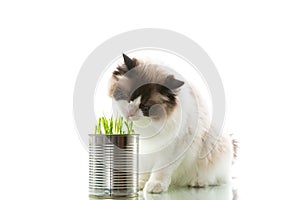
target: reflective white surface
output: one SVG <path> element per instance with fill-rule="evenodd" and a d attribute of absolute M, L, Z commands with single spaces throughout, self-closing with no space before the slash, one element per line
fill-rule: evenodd
<path fill-rule="evenodd" d="M 203 188 L 191 188 L 187 187 L 179 188 L 170 188 L 168 192 L 160 194 L 154 194 L 148 193 L 141 191 L 139 193 L 139 197 L 137 198 L 131 198 L 125 199 L 121 198 L 121 200 L 237 200 L 238 196 L 237 189 L 234 188 L 233 185 L 221 185 L 223 186 L 218 186 Z M 95 200 L 91 198 L 90 198 L 90 200 Z"/>
<path fill-rule="evenodd" d="M 201 200 L 236 200 L 237 198 L 237 194 L 236 190 L 232 189 L 232 186 L 228 185 L 222 185 L 224 186 L 219 186 L 203 188 L 171 188 L 167 193 L 159 194 L 155 194 L 143 193 L 141 197 L 138 199 L 149 200 Z"/>

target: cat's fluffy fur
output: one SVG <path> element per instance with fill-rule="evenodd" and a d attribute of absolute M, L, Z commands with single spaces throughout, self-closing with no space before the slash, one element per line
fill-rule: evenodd
<path fill-rule="evenodd" d="M 140 189 L 145 188 L 146 192 L 160 193 L 166 191 L 170 184 L 181 186 L 203 187 L 211 185 L 217 185 L 225 183 L 231 180 L 230 170 L 235 154 L 235 146 L 232 139 L 227 135 L 221 135 L 210 129 L 210 122 L 206 107 L 203 104 L 201 97 L 195 88 L 189 84 L 173 71 L 165 67 L 156 64 L 146 63 L 136 59 L 131 59 L 124 54 L 124 64 L 120 65 L 113 73 L 110 82 L 109 94 L 118 106 L 121 113 L 125 116 L 132 120 L 138 121 L 144 118 L 151 119 L 151 123 L 146 127 L 135 126 L 135 131 L 146 139 L 140 141 L 141 160 L 140 165 L 149 171 L 140 174 Z M 153 135 L 154 132 L 159 134 Z"/>

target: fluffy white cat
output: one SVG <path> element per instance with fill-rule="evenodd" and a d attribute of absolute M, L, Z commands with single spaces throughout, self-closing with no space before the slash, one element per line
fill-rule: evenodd
<path fill-rule="evenodd" d="M 211 185 L 219 185 L 229 182 L 231 179 L 230 169 L 235 156 L 236 144 L 228 135 L 221 135 L 211 129 L 208 113 L 195 86 L 193 87 L 178 74 L 170 69 L 160 65 L 151 63 L 143 62 L 134 58 L 132 59 L 123 54 L 124 64 L 117 67 L 112 76 L 110 82 L 109 94 L 112 98 L 119 111 L 128 119 L 134 121 L 134 128 L 136 133 L 140 134 L 140 167 L 141 171 L 139 183 L 140 188 L 152 193 L 159 193 L 167 191 L 170 185 L 197 187 L 203 187 Z"/>

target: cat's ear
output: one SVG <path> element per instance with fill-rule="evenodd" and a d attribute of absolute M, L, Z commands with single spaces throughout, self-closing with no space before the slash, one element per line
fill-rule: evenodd
<path fill-rule="evenodd" d="M 173 75 L 169 75 L 169 77 L 168 75 L 165 81 L 165 86 L 169 88 L 170 89 L 176 89 L 180 87 L 184 84 L 184 82 L 179 80 L 175 79 Z"/>
<path fill-rule="evenodd" d="M 123 53 L 123 57 L 125 65 L 127 66 L 128 70 L 130 70 L 136 66 L 136 60 L 134 59 L 129 58 L 126 54 Z"/>

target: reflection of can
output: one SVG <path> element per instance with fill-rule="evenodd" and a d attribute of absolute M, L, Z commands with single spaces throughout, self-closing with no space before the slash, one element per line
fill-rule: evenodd
<path fill-rule="evenodd" d="M 89 137 L 89 196 L 93 198 L 104 198 L 127 197 L 134 197 L 138 196 L 138 164 L 139 142 L 139 138 L 137 134 L 123 135 L 102 135 L 90 134 Z"/>

